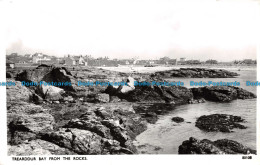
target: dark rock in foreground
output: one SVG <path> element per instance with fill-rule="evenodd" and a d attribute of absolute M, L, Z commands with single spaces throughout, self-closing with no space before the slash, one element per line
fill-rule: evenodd
<path fill-rule="evenodd" d="M 70 149 L 63 148 L 57 145 L 43 140 L 38 139 L 36 140 L 32 140 L 28 142 L 23 143 L 18 145 L 12 146 L 8 146 L 8 155 L 13 156 L 23 156 L 42 155 L 77 155 L 77 154 L 69 150 Z"/>
<path fill-rule="evenodd" d="M 256 98 L 256 95 L 248 91 L 238 87 L 228 86 L 205 86 L 207 87 L 193 88 L 191 89 L 194 97 L 196 99 L 204 98 L 205 100 L 217 102 L 229 102 L 236 99 L 249 99 Z"/>
<path fill-rule="evenodd" d="M 42 108 L 43 106 L 21 101 L 20 102 L 8 101 L 7 103 L 8 146 L 8 155 L 21 155 L 25 156 L 32 155 L 63 155 L 82 154 L 86 155 L 93 154 L 134 154 L 138 153 L 133 143 L 136 136 L 147 129 L 147 121 L 133 111 L 132 106 L 120 105 L 103 105 L 106 107 L 101 107 L 103 104 L 98 105 L 94 104 L 89 107 L 80 107 L 75 104 L 74 108 L 64 105 L 64 109 L 58 106 L 53 105 L 54 110 Z M 62 121 L 57 120 L 58 113 Z M 43 107 L 49 107 L 47 104 Z M 66 119 L 69 115 L 69 121 Z M 65 110 L 65 112 L 59 112 Z"/>
<path fill-rule="evenodd" d="M 107 109 L 101 107 L 93 111 L 89 111 L 81 116 L 80 118 L 73 119 L 66 124 L 63 128 L 53 132 L 45 133 L 42 137 L 43 140 L 51 142 L 60 146 L 68 149 L 78 154 L 133 154 L 137 152 L 135 147 L 133 146 L 132 141 L 138 134 L 142 132 L 147 128 L 145 120 L 131 111 L 123 111 L 119 109 L 115 110 Z"/>
<path fill-rule="evenodd" d="M 215 69 L 197 68 L 182 68 L 178 69 L 174 69 L 165 71 L 154 72 L 156 73 L 150 75 L 153 78 L 159 78 L 157 79 L 166 78 L 180 77 L 191 78 L 232 78 L 238 76 L 239 74 L 225 70 L 221 69 Z"/>
<path fill-rule="evenodd" d="M 248 148 L 237 142 L 232 140 L 224 139 L 219 140 L 215 141 L 211 141 L 206 139 L 202 140 L 195 139 L 194 137 L 190 137 L 190 139 L 183 142 L 182 145 L 179 146 L 179 154 L 256 154 L 256 150 L 251 150 L 253 149 Z"/>
<path fill-rule="evenodd" d="M 16 83 L 15 84 L 15 86 L 6 86 L 7 94 L 7 102 L 29 102 L 40 103 L 42 100 L 42 98 L 33 91 L 28 88 L 24 86 L 22 86 L 21 82 L 17 81 L 13 81 L 12 79 L 8 79 L 8 81 Z"/>
<path fill-rule="evenodd" d="M 245 120 L 238 116 L 229 115 L 225 114 L 214 114 L 210 115 L 204 115 L 198 118 L 195 124 L 195 126 L 202 130 L 209 132 L 219 132 L 217 131 L 224 132 L 232 132 L 231 130 L 235 128 L 244 129 L 246 129 L 246 126 L 239 124 L 239 122 L 245 122 L 243 121 Z"/>
<path fill-rule="evenodd" d="M 25 140 L 32 140 L 37 139 L 38 134 L 41 133 L 51 131 L 53 130 L 53 126 L 55 122 L 53 117 L 52 115 L 48 113 L 48 109 L 45 109 L 38 105 L 33 104 L 24 102 L 21 102 L 17 103 L 8 103 L 7 111 L 8 139 L 8 143 L 12 145 L 22 144 Z"/>
<path fill-rule="evenodd" d="M 172 120 L 173 121 L 177 123 L 185 122 L 184 121 L 184 119 L 180 117 L 173 117 Z"/>

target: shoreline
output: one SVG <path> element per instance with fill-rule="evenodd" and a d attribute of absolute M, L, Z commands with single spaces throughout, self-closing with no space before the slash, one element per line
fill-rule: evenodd
<path fill-rule="evenodd" d="M 158 71 L 165 71 L 173 69 L 188 68 L 197 68 L 214 69 L 225 69 L 230 71 L 234 71 L 251 70 L 257 70 L 257 66 L 200 66 L 202 65 L 196 66 L 191 66 L 182 65 L 178 66 L 161 66 L 151 67 L 135 66 L 131 66 L 113 67 L 96 67 L 98 68 L 106 70 L 119 72 L 130 73 L 150 73 Z"/>
<path fill-rule="evenodd" d="M 174 107 L 178 108 L 179 105 L 197 104 L 199 105 L 209 101 L 218 102 L 224 104 L 237 99 L 252 99 L 257 96 L 241 88 L 233 87 L 207 87 L 193 88 L 189 89 L 185 87 L 176 86 L 168 87 L 159 87 L 133 86 L 134 80 L 142 75 L 136 74 L 132 78 L 127 74 L 99 69 L 75 71 L 70 69 L 50 66 L 40 66 L 35 69 L 22 71 L 12 75 L 18 85 L 22 81 L 28 80 L 37 82 L 50 80 L 54 82 L 57 80 L 61 81 L 76 82 L 81 79 L 104 80 L 119 79 L 128 81 L 130 86 L 112 87 L 82 87 L 73 85 L 69 88 L 66 87 L 60 88 L 52 86 L 42 87 L 8 86 L 7 89 L 8 120 L 10 153 L 15 154 L 16 152 L 15 147 L 19 146 L 28 147 L 36 143 L 41 147 L 44 152 L 48 153 L 50 149 L 43 146 L 46 142 L 50 145 L 57 145 L 55 153 L 60 152 L 64 154 L 137 154 L 137 150 L 133 145 L 133 141 L 135 137 L 147 129 L 147 123 L 156 123 L 158 116 L 168 112 Z M 182 76 L 183 73 L 199 77 L 203 76 L 224 77 L 233 77 L 237 74 L 223 70 L 199 69 L 182 69 L 175 74 Z M 151 79 L 153 74 L 145 74 L 145 80 Z M 45 122 L 45 125 L 37 126 L 40 122 Z M 94 145 L 89 148 L 87 141 Z M 24 139 L 29 140 L 29 143 L 24 143 Z M 17 118 L 17 113 L 21 115 L 21 118 Z M 99 149 L 93 148 L 96 144 Z M 29 130 L 30 134 L 24 135 Z M 68 141 L 74 145 L 67 144 Z M 76 137 L 76 141 L 71 137 Z M 157 75 L 163 79 L 164 77 Z"/>

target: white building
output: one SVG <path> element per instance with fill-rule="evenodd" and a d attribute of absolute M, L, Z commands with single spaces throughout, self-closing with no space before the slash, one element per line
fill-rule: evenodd
<path fill-rule="evenodd" d="M 46 55 L 44 55 L 41 53 L 35 53 L 33 56 L 33 63 L 40 63 L 44 61 L 46 62 L 47 61 L 51 61 L 51 58 Z"/>

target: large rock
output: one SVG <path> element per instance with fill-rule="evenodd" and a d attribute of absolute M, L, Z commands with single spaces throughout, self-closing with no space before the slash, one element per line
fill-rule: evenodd
<path fill-rule="evenodd" d="M 223 139 L 215 141 L 211 141 L 206 139 L 202 140 L 199 140 L 192 137 L 190 137 L 190 139 L 183 142 L 182 145 L 179 146 L 179 150 L 178 153 L 181 154 L 256 154 L 256 151 L 246 147 L 239 143 L 235 141 L 226 139 Z"/>
<path fill-rule="evenodd" d="M 13 146 L 8 146 L 8 155 L 11 156 L 23 156 L 40 155 L 73 155 L 77 154 L 65 148 L 59 147 L 58 145 L 45 141 L 38 139 L 36 140 L 34 140 L 26 142 L 25 143 Z"/>
<path fill-rule="evenodd" d="M 25 103 L 16 103 L 12 104 L 8 103 L 7 112 L 8 137 L 8 143 L 13 144 L 11 145 L 23 143 L 26 140 L 30 140 L 37 139 L 39 135 L 39 134 L 53 130 L 53 126 L 55 123 L 53 116 L 48 113 L 48 110 L 42 108 L 41 106 L 33 104 L 29 104 L 24 102 Z"/>
<path fill-rule="evenodd" d="M 28 102 L 32 100 L 33 94 L 27 87 L 23 86 L 22 86 L 21 82 L 17 81 L 13 81 L 15 84 L 15 86 L 6 86 L 7 100 L 7 102 Z"/>
<path fill-rule="evenodd" d="M 109 129 L 117 128 L 115 129 L 120 128 L 123 133 L 126 134 L 131 138 L 127 138 L 133 140 L 137 135 L 141 133 L 147 129 L 147 123 L 140 115 L 136 114 L 135 115 L 135 111 L 132 106 L 128 107 L 126 104 L 124 107 L 112 108 L 99 108 L 95 111 L 96 115 L 100 117 L 103 121 L 102 121 L 104 125 L 108 125 L 106 126 L 111 128 Z"/>
<path fill-rule="evenodd" d="M 178 69 L 175 69 L 163 71 L 160 71 L 150 75 L 152 76 L 150 77 L 159 79 L 166 78 L 182 77 L 189 78 L 232 78 L 238 76 L 239 74 L 225 70 L 221 69 L 215 69 L 197 68 L 182 68 Z"/>
<path fill-rule="evenodd" d="M 157 86 L 145 85 L 143 86 L 139 85 L 134 87 L 136 89 L 123 93 L 119 91 L 122 87 L 116 88 L 111 86 L 107 87 L 107 88 L 104 92 L 110 95 L 110 97 L 116 96 L 122 100 L 133 102 L 156 103 L 184 104 L 191 103 L 189 104 L 198 103 L 202 103 L 206 101 L 204 100 L 219 102 L 229 102 L 236 99 L 249 99 L 256 98 L 256 95 L 250 92 L 238 87 L 228 86 L 209 86 L 197 88 L 193 88 L 189 89 L 185 87 L 179 86 Z"/>
<path fill-rule="evenodd" d="M 236 99 L 249 99 L 256 98 L 256 95 L 243 89 L 238 87 L 228 86 L 205 86 L 207 87 L 193 88 L 191 89 L 195 99 L 198 99 L 203 98 L 210 101 L 221 102 L 229 102 Z"/>
<path fill-rule="evenodd" d="M 29 70 L 25 70 L 22 72 L 17 74 L 16 79 L 16 80 L 20 81 L 35 82 L 39 82 L 43 80 L 45 76 L 51 72 L 53 70 L 54 66 L 42 65 L 38 66 L 37 68 Z"/>
<path fill-rule="evenodd" d="M 72 84 L 70 85 L 64 85 L 60 87 L 67 91 L 75 91 L 73 88 L 72 83 L 73 79 L 72 75 L 67 69 L 63 67 L 58 67 L 45 65 L 41 65 L 37 67 L 37 68 L 29 70 L 25 70 L 17 75 L 16 78 L 16 80 L 20 81 L 31 82 L 35 82 L 39 83 L 41 81 L 50 82 L 61 82 L 65 83 L 67 82 Z"/>
<path fill-rule="evenodd" d="M 127 154 L 128 153 L 135 153 L 136 151 L 135 147 L 133 146 L 132 141 L 137 135 L 144 131 L 147 127 L 147 123 L 141 117 L 137 115 L 131 110 L 111 109 L 107 109 L 100 107 L 93 111 L 89 111 L 81 116 L 81 118 L 73 119 L 66 124 L 63 128 L 75 128 L 90 131 L 98 135 L 104 139 L 111 140 L 118 142 L 120 150 L 123 148 L 125 151 L 128 150 Z"/>
<path fill-rule="evenodd" d="M 54 120 L 53 116 L 47 113 L 38 113 L 34 114 L 20 114 L 15 118 L 14 118 L 12 122 L 9 123 L 9 129 L 16 130 L 21 130 L 29 132 L 36 132 L 49 131 L 53 129 Z"/>
<path fill-rule="evenodd" d="M 63 128 L 58 131 L 49 133 L 46 133 L 42 138 L 47 141 L 51 142 L 60 146 L 71 150 L 75 152 L 75 153 L 87 155 L 96 154 L 101 154 L 102 152 L 102 145 L 101 140 L 102 138 L 96 134 L 86 130 L 75 129 L 71 129 Z"/>
<path fill-rule="evenodd" d="M 217 131 L 224 132 L 232 132 L 232 129 L 237 128 L 241 129 L 245 129 L 247 128 L 243 125 L 239 124 L 241 122 L 245 122 L 243 121 L 245 120 L 238 116 L 229 115 L 225 114 L 214 114 L 210 115 L 204 115 L 198 118 L 196 122 L 195 126 L 202 130 L 210 132 L 219 132 Z"/>
<path fill-rule="evenodd" d="M 129 76 L 126 80 L 126 82 L 125 80 L 126 84 L 117 86 L 108 86 L 105 91 L 106 93 L 111 94 L 113 95 L 111 96 L 115 96 L 119 94 L 124 94 L 134 90 L 135 88 L 135 84 L 134 86 L 135 79 Z"/>
<path fill-rule="evenodd" d="M 184 87 L 178 86 L 136 86 L 135 89 L 126 93 L 121 93 L 114 90 L 110 87 L 107 88 L 105 92 L 112 96 L 117 96 L 121 99 L 123 99 L 132 102 L 137 102 L 156 103 L 165 103 L 180 104 L 184 104 L 188 103 L 189 100 L 193 98 L 193 96 L 192 92 L 188 89 Z"/>
<path fill-rule="evenodd" d="M 95 133 L 87 130 L 82 129 L 70 128 L 63 128 L 58 131 L 45 134 L 42 138 L 43 139 L 51 142 L 68 149 L 78 154 L 90 155 L 103 154 L 131 154 L 134 153 L 130 150 L 124 147 L 120 146 L 120 144 L 118 141 L 111 139 L 103 138 Z"/>
<path fill-rule="evenodd" d="M 247 147 L 246 147 L 239 143 L 235 141 L 226 139 L 220 139 L 222 140 L 218 140 L 214 141 L 214 145 L 216 146 L 226 153 L 235 154 L 239 153 L 240 154 L 256 154 L 256 150 L 253 150 Z"/>
<path fill-rule="evenodd" d="M 8 125 L 8 129 L 10 133 L 10 144 L 19 144 L 26 140 L 30 140 L 38 138 L 38 135 L 44 133 L 44 132 L 48 132 L 53 130 L 54 118 L 49 114 L 43 113 L 39 113 L 37 114 L 27 115 L 21 114 L 18 116 L 12 118 L 14 118 Z"/>
<path fill-rule="evenodd" d="M 110 129 L 105 126 L 101 124 L 101 122 L 94 120 L 88 120 L 80 119 L 76 118 L 78 119 L 73 119 L 67 123 L 64 127 L 72 128 L 76 128 L 86 130 L 88 130 L 97 134 L 102 137 L 108 138 L 112 138 L 112 137 L 110 133 Z"/>
<path fill-rule="evenodd" d="M 134 78 L 133 78 L 129 76 L 129 78 L 128 76 L 126 83 L 127 81 L 127 85 L 122 86 L 122 88 L 120 90 L 121 93 L 126 93 L 131 91 L 135 89 L 134 82 L 135 82 Z"/>
<path fill-rule="evenodd" d="M 24 114 L 27 115 L 42 113 L 49 113 L 49 109 L 46 109 L 39 105 L 36 105 L 32 103 L 22 102 L 7 102 L 7 110 L 8 118 L 9 116 L 11 117 L 7 119 L 9 120 L 8 121 L 12 120 L 14 118 L 11 118 L 13 116 L 20 116 Z"/>
<path fill-rule="evenodd" d="M 180 117 L 173 117 L 172 120 L 173 121 L 177 123 L 185 122 L 184 121 L 184 119 Z"/>
<path fill-rule="evenodd" d="M 43 97 L 41 98 L 52 101 L 58 101 L 62 99 L 63 98 L 62 95 L 66 92 L 63 89 L 58 87 L 46 85 L 47 86 L 43 85 L 41 85 L 37 87 L 38 91 L 37 89 L 38 93 Z"/>

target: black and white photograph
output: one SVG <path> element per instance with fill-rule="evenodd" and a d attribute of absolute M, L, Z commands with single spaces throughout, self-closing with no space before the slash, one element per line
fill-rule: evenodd
<path fill-rule="evenodd" d="M 239 155 L 238 160 L 244 163 L 257 160 L 257 129 L 260 125 L 257 121 L 257 89 L 260 84 L 257 78 L 257 54 L 259 55 L 259 39 L 260 1 L 256 0 L 161 0 L 77 0 L 52 0 L 2 0 L 0 4 L 4 6 L 5 19 L 4 24 L 4 53 L 1 57 L 5 70 L 1 70 L 5 78 L 0 81 L 1 94 L 7 99 L 2 99 L 1 110 L 6 119 L 1 121 L 1 127 L 5 128 L 4 153 L 12 163 L 40 162 L 50 163 L 60 161 L 60 164 L 67 159 L 87 162 L 88 156 L 95 155 L 112 155 L 115 159 L 120 155 L 146 155 L 150 156 L 165 155 L 169 156 L 184 155 L 183 160 L 192 155 L 221 155 L 225 157 L 232 155 Z"/>

